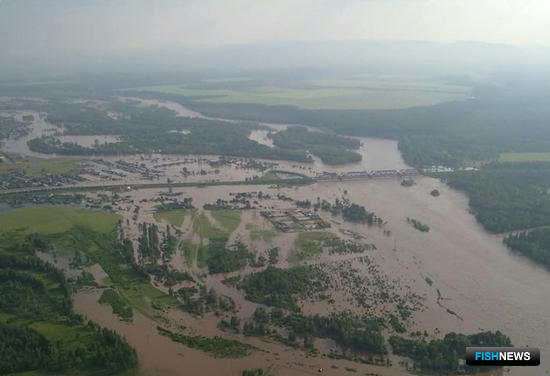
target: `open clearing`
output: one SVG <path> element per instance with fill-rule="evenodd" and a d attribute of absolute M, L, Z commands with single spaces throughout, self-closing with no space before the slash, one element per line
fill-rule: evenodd
<path fill-rule="evenodd" d="M 246 103 L 272 105 L 290 105 L 305 109 L 387 109 L 429 105 L 451 101 L 468 99 L 469 91 L 466 87 L 447 85 L 435 82 L 410 82 L 406 84 L 371 82 L 363 80 L 355 81 L 351 80 L 342 85 L 339 81 L 336 86 L 326 86 L 310 85 L 300 88 L 265 86 L 250 87 L 235 89 L 193 89 L 177 85 L 153 86 L 139 89 L 180 95 L 199 101 L 215 103 Z M 351 85 L 354 81 L 355 85 Z"/>
<path fill-rule="evenodd" d="M 120 217 L 118 215 L 97 211 L 60 207 L 29 207 L 6 212 L 0 216 L 0 228 L 2 232 L 20 229 L 24 229 L 25 232 L 32 232 L 48 234 L 61 233 L 68 230 L 74 226 L 81 225 L 100 233 L 109 233 L 114 229 Z"/>
<path fill-rule="evenodd" d="M 22 157 L 11 155 L 0 164 L 0 174 L 14 170 L 23 171 L 26 176 L 31 177 L 43 177 L 49 174 L 54 174 L 65 175 L 76 174 L 80 169 L 80 160 L 75 158 L 69 158 L 65 157 L 45 159 L 33 157 Z"/>

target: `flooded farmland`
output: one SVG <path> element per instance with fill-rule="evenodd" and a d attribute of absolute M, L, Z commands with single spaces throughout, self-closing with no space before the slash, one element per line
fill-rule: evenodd
<path fill-rule="evenodd" d="M 511 253 L 497 236 L 486 233 L 469 212 L 467 197 L 434 178 L 418 177 L 414 186 L 402 187 L 397 179 L 333 182 L 318 182 L 308 186 L 290 187 L 251 186 L 247 185 L 174 188 L 171 193 L 193 198 L 193 205 L 199 209 L 219 198 L 229 200 L 232 192 L 254 192 L 260 190 L 274 197 L 279 193 L 297 200 L 322 200 L 333 201 L 344 196 L 384 219 L 390 237 L 380 228 L 357 224 L 343 223 L 327 214 L 321 214 L 332 226 L 330 231 L 337 235 L 346 231 L 359 234 L 375 244 L 378 250 L 368 253 L 383 275 L 404 290 L 409 289 L 424 298 L 422 310 L 414 314 L 411 329 L 441 334 L 453 331 L 471 333 L 483 330 L 500 330 L 510 336 L 514 344 L 541 347 L 543 364 L 549 361 L 550 342 L 545 331 L 550 327 L 550 302 L 546 297 L 550 289 L 550 273 L 526 259 Z M 369 366 L 323 357 L 311 358 L 276 343 L 261 343 L 256 339 L 242 339 L 264 350 L 242 359 L 228 360 L 213 359 L 203 353 L 173 342 L 157 333 L 155 322 L 137 312 L 133 324 L 122 323 L 104 306 L 97 304 L 98 294 L 84 291 L 75 296 L 75 309 L 103 325 L 118 330 L 140 354 L 140 370 L 145 375 L 176 375 L 183 369 L 193 370 L 194 374 L 215 375 L 222 373 L 238 376 L 242 369 L 271 364 L 275 375 L 307 375 L 324 368 L 324 374 L 337 375 L 342 373 L 330 366 L 358 368 L 362 372 L 373 372 L 383 375 L 399 375 L 404 373 L 399 366 L 389 368 Z M 148 155 L 123 157 L 124 162 L 133 163 L 131 167 L 163 171 L 152 181 L 241 181 L 259 174 L 257 169 L 244 167 L 237 161 L 224 165 L 216 165 L 217 156 Z M 322 172 L 342 172 L 408 168 L 399 152 L 396 141 L 360 137 L 362 162 L 337 167 L 326 165 L 316 158 L 313 165 L 284 161 L 261 161 L 275 164 L 276 168 L 312 176 Z M 290 204 L 272 199 L 263 201 L 256 209 L 243 211 L 241 225 L 230 235 L 263 253 L 274 244 L 282 250 L 278 266 L 289 266 L 286 260 L 297 234 L 279 234 L 271 242 L 253 241 L 249 230 L 254 226 L 259 231 L 274 230 L 259 214 L 262 209 L 286 210 Z M 134 205 L 140 207 L 137 222 L 154 222 L 155 201 L 162 189 L 139 189 L 127 192 L 133 203 L 114 209 L 130 222 Z M 249 317 L 258 305 L 247 301 L 243 292 L 222 283 L 223 274 L 205 278 L 206 285 L 233 299 L 239 308 L 239 318 Z M 301 302 L 301 309 L 308 314 L 322 314 L 351 307 L 359 313 L 360 309 L 349 305 L 343 290 L 332 307 L 320 302 Z M 7 151 L 27 156 L 26 140 L 54 130 L 42 120 L 36 120 L 30 135 L 6 144 Z M 178 316 L 189 328 L 205 335 L 222 335 L 211 316 L 197 321 L 188 314 Z M 128 174 L 122 177 L 111 173 L 113 181 L 132 182 L 148 182 L 148 172 L 118 170 L 108 165 L 102 169 Z M 347 262 L 366 276 L 370 271 L 353 257 L 337 256 L 322 257 L 318 262 Z M 511 369 L 510 375 L 542 375 L 549 370 L 543 368 Z M 252 132 L 249 138 L 268 146 L 271 141 L 266 130 Z M 407 218 L 415 218 L 431 227 L 428 233 L 417 231 L 407 222 Z M 158 102 L 172 107 L 181 116 L 199 116 L 180 105 Z M 114 163 L 121 157 L 106 157 L 87 161 L 91 164 L 106 166 L 105 162 Z M 82 185 L 111 181 L 101 175 L 90 175 Z M 137 238 L 139 233 L 136 228 L 128 228 L 127 233 Z M 442 194 L 436 198 L 429 194 L 435 188 Z M 186 222 L 181 229 L 190 232 L 192 226 Z M 180 258 L 176 266 L 182 267 L 185 263 Z M 155 106 L 155 101 L 143 102 Z M 185 165 L 187 175 L 181 175 Z"/>

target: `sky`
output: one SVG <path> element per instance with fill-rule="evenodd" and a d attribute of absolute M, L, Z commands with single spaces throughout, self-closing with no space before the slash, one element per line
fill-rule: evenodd
<path fill-rule="evenodd" d="M 116 51 L 188 46 L 239 44 L 290 41 L 379 40 L 415 40 L 444 42 L 455 41 L 477 41 L 510 44 L 531 44 L 550 45 L 550 1 L 544 0 L 153 0 L 0 0 L 0 43 L 15 53 L 45 48 L 68 51 Z"/>
<path fill-rule="evenodd" d="M 546 0 L 0 0 L 0 60 L 28 63 L 32 59 L 60 63 L 70 60 L 100 59 L 112 55 L 145 51 L 261 44 L 277 42 L 317 42 L 373 40 L 449 42 L 462 41 L 473 41 L 513 45 L 533 45 L 550 47 L 550 1 Z"/>

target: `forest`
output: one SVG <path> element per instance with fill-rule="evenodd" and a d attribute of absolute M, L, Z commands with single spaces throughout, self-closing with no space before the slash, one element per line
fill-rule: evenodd
<path fill-rule="evenodd" d="M 550 229 L 546 228 L 542 228 L 529 231 L 525 231 L 509 235 L 502 241 L 512 250 L 530 258 L 536 262 L 541 264 L 550 270 Z"/>
<path fill-rule="evenodd" d="M 139 106 L 134 103 L 122 102 L 113 97 L 104 97 L 105 104 L 101 107 L 93 105 L 73 104 L 62 102 L 53 102 L 34 106 L 48 114 L 46 121 L 64 128 L 64 135 L 115 135 L 122 139 L 118 142 L 96 144 L 92 147 L 85 147 L 73 142 L 62 142 L 54 136 L 44 136 L 30 140 L 28 144 L 30 149 L 39 153 L 66 155 L 114 155 L 157 152 L 171 154 L 209 154 L 289 160 L 301 162 L 312 162 L 307 150 L 329 164 L 339 164 L 360 161 L 362 156 L 348 149 L 356 149 L 360 146 L 357 141 L 347 138 L 309 131 L 301 127 L 292 127 L 277 134 L 275 143 L 278 147 L 270 148 L 247 138 L 251 131 L 260 127 L 258 124 L 249 122 L 230 122 L 197 118 L 177 117 L 173 111 L 157 107 Z M 177 133 L 182 131 L 190 132 L 187 134 Z"/>
<path fill-rule="evenodd" d="M 497 233 L 515 230 L 526 229 L 542 226 L 550 225 L 550 196 L 547 191 L 550 186 L 550 162 L 502 163 L 494 162 L 484 166 L 477 171 L 459 171 L 440 175 L 453 187 L 463 191 L 469 196 L 470 207 L 479 222 L 489 231 Z"/>
<path fill-rule="evenodd" d="M 18 233 L 5 233 L 0 235 L 0 294 L 2 298 L 0 304 L 0 374 L 30 371 L 51 372 L 57 374 L 96 374 L 109 375 L 135 369 L 137 365 L 137 354 L 126 342 L 114 332 L 100 327 L 73 312 L 69 286 L 62 272 L 35 257 L 35 251 L 49 248 L 49 242 L 37 235 L 22 235 Z M 65 333 L 61 338 L 55 333 Z"/>
<path fill-rule="evenodd" d="M 275 145 L 281 148 L 297 150 L 307 150 L 314 155 L 320 158 L 324 163 L 332 165 L 357 162 L 361 161 L 361 155 L 352 151 L 359 148 L 360 144 L 358 140 L 327 133 L 310 131 L 304 127 L 294 126 L 296 127 L 290 127 L 285 130 L 269 135 L 273 139 Z"/>

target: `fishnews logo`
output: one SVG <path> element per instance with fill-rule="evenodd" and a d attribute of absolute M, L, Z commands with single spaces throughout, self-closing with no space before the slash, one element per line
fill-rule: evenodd
<path fill-rule="evenodd" d="M 470 366 L 536 366 L 540 365 L 540 352 L 538 348 L 500 347 L 466 347 L 466 364 Z"/>

